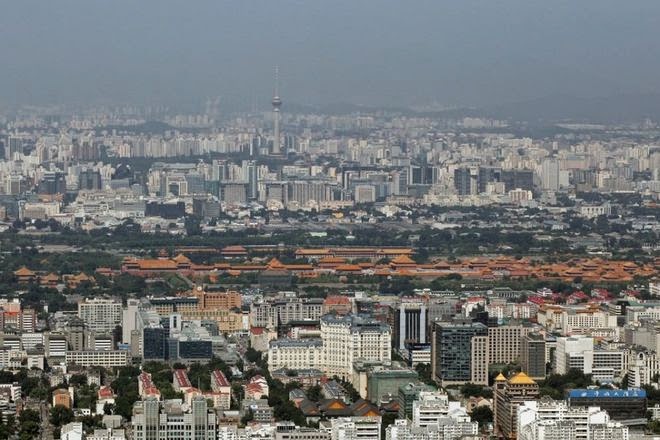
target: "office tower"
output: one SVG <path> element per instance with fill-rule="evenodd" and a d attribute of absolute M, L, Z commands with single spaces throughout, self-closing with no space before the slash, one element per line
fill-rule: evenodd
<path fill-rule="evenodd" d="M 486 193 L 488 183 L 499 182 L 501 178 L 501 168 L 493 167 L 484 167 L 480 166 L 478 170 L 478 193 Z"/>
<path fill-rule="evenodd" d="M 329 184 L 323 181 L 307 180 L 303 181 L 297 181 L 289 182 L 289 191 L 287 199 L 291 202 L 298 202 L 299 205 L 306 206 L 310 204 L 318 204 L 322 202 L 333 200 L 332 190 Z"/>
<path fill-rule="evenodd" d="M 372 185 L 356 185 L 354 191 L 354 201 L 359 204 L 360 203 L 374 203 L 376 200 L 376 188 Z"/>
<path fill-rule="evenodd" d="M 429 185 L 433 184 L 437 182 L 437 169 L 433 167 L 427 165 L 417 166 L 412 164 L 409 168 L 409 174 L 408 174 L 410 181 L 408 182 L 412 185 Z"/>
<path fill-rule="evenodd" d="M 179 400 L 171 400 L 161 403 L 156 398 L 150 397 L 136 403 L 134 407 L 131 422 L 134 438 L 138 440 L 177 440 L 182 438 L 200 440 L 217 440 L 217 425 L 216 414 L 208 408 L 207 400 L 203 397 L 199 396 L 193 398 L 188 408 Z"/>
<path fill-rule="evenodd" d="M 220 198 L 225 204 L 233 206 L 238 205 L 243 205 L 247 203 L 248 199 L 248 185 L 243 183 L 224 183 L 220 185 Z"/>
<path fill-rule="evenodd" d="M 451 322 L 434 322 L 431 349 L 432 377 L 443 386 L 451 384 L 463 384 L 469 382 L 488 385 L 488 329 L 483 323 L 474 323 L 469 320 L 455 320 Z"/>
<path fill-rule="evenodd" d="M 83 320 L 90 331 L 97 333 L 112 333 L 115 328 L 122 323 L 122 302 L 109 299 L 94 298 L 90 299 L 88 298 L 78 304 L 78 316 Z"/>
<path fill-rule="evenodd" d="M 538 333 L 529 333 L 521 337 L 521 367 L 532 379 L 541 380 L 545 378 L 546 372 L 546 346 L 544 336 Z"/>
<path fill-rule="evenodd" d="M 5 189 L 5 194 L 14 195 L 18 195 L 26 191 L 27 189 L 26 181 L 25 177 L 21 175 L 16 175 L 14 174 L 6 176 Z"/>
<path fill-rule="evenodd" d="M 89 335 L 87 330 L 85 327 L 85 322 L 81 319 L 77 317 L 73 317 L 68 320 L 66 336 L 68 341 L 69 349 L 78 351 L 88 349 Z"/>
<path fill-rule="evenodd" d="M 84 190 L 90 190 L 97 191 L 102 189 L 102 180 L 100 172 L 97 170 L 85 170 L 80 171 L 78 182 L 79 189 Z"/>
<path fill-rule="evenodd" d="M 457 168 L 454 172 L 454 185 L 458 195 L 463 196 L 472 194 L 471 177 L 471 172 L 469 168 Z"/>
<path fill-rule="evenodd" d="M 45 172 L 42 178 L 37 186 L 37 192 L 40 194 L 52 195 L 59 194 L 64 194 L 66 191 L 66 183 L 64 174 L 60 172 Z"/>
<path fill-rule="evenodd" d="M 393 312 L 394 314 L 393 336 L 392 341 L 393 347 L 403 351 L 406 347 L 406 343 L 428 343 L 427 332 L 428 313 L 426 305 L 420 302 L 403 302 L 398 304 Z"/>
<path fill-rule="evenodd" d="M 163 327 L 150 327 L 142 328 L 142 352 L 141 354 L 144 360 L 163 360 L 168 359 L 169 351 L 168 342 L 169 334 L 169 330 Z"/>
<path fill-rule="evenodd" d="M 23 154 L 23 139 L 19 137 L 13 136 L 8 136 L 5 143 L 5 159 L 9 161 L 14 160 L 14 158 L 19 156 Z"/>
<path fill-rule="evenodd" d="M 541 188 L 544 190 L 555 191 L 559 190 L 560 186 L 560 171 L 559 160 L 552 158 L 543 161 L 541 165 Z"/>
<path fill-rule="evenodd" d="M 489 345 L 489 362 L 493 364 L 503 364 L 516 363 L 520 360 L 521 346 L 521 337 L 529 332 L 531 328 L 520 325 L 502 325 L 504 326 L 488 327 Z"/>
<path fill-rule="evenodd" d="M 223 160 L 213 160 L 211 171 L 211 180 L 216 181 L 221 181 L 228 180 L 228 174 L 229 174 L 227 161 Z"/>
<path fill-rule="evenodd" d="M 539 387 L 536 382 L 523 372 L 519 372 L 507 380 L 501 373 L 495 380 L 494 401 L 493 409 L 494 415 L 495 432 L 508 439 L 516 439 L 518 407 L 527 401 L 534 400 L 539 398 Z"/>
<path fill-rule="evenodd" d="M 501 174 L 501 179 L 505 186 L 505 191 L 510 191 L 516 189 L 533 190 L 533 171 L 529 170 L 503 170 Z"/>
<path fill-rule="evenodd" d="M 137 328 L 137 320 L 136 316 L 138 312 L 139 301 L 135 299 L 128 299 L 126 308 L 122 311 L 122 343 L 127 344 L 131 344 L 131 338 L 133 333 Z"/>
<path fill-rule="evenodd" d="M 206 183 L 204 175 L 200 173 L 196 172 L 186 173 L 184 177 L 186 184 L 186 190 L 188 194 L 206 194 Z"/>
<path fill-rule="evenodd" d="M 247 189 L 247 196 L 249 200 L 256 200 L 258 197 L 258 170 L 257 166 L 256 161 L 243 161 L 242 166 L 245 180 L 248 184 Z"/>
<path fill-rule="evenodd" d="M 280 141 L 281 143 L 280 134 L 280 109 L 282 105 L 282 101 L 279 95 L 279 85 L 278 70 L 276 67 L 275 78 L 275 92 L 272 100 L 274 129 L 274 135 L 272 153 L 273 155 L 277 155 L 281 154 Z"/>

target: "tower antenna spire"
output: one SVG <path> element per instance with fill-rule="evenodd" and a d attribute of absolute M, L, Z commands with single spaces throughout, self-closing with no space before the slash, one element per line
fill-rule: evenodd
<path fill-rule="evenodd" d="M 279 66 L 276 65 L 275 68 L 275 83 L 274 96 L 279 96 Z"/>
<path fill-rule="evenodd" d="M 274 124 L 274 135 L 272 153 L 274 155 L 279 155 L 281 152 L 280 127 L 280 109 L 282 105 L 282 101 L 279 95 L 279 68 L 277 65 L 275 68 L 275 86 L 274 95 L 272 101 L 273 114 Z"/>

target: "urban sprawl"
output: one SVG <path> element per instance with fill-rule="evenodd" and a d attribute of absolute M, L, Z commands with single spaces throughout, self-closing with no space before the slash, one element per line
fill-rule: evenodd
<path fill-rule="evenodd" d="M 0 368 L 0 439 L 135 440 L 472 440 L 494 438 L 530 440 L 650 440 L 660 433 L 660 126 L 649 120 L 627 125 L 561 123 L 538 127 L 511 120 L 393 111 L 366 111 L 335 114 L 288 112 L 276 92 L 268 112 L 221 115 L 218 100 L 210 100 L 200 114 L 176 114 L 165 107 L 76 109 L 28 107 L 0 117 Z"/>

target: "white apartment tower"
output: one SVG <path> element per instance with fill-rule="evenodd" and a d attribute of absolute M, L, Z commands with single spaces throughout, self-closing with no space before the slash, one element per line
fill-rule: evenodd
<path fill-rule="evenodd" d="M 85 323 L 90 330 L 96 333 L 111 333 L 117 326 L 122 324 L 122 306 L 121 302 L 110 299 L 92 298 L 94 299 L 86 299 L 78 304 L 78 315 Z"/>

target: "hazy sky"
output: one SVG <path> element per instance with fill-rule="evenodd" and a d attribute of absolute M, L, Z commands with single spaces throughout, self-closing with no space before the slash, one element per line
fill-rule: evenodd
<path fill-rule="evenodd" d="M 423 104 L 435 101 L 449 105 L 488 105 L 558 94 L 601 96 L 623 93 L 660 92 L 660 0 L 397 0 L 207 0 L 21 0 L 3 2 L 0 12 L 0 103 L 130 102 L 135 103 L 199 102 L 205 96 L 220 95 L 247 103 L 256 95 L 266 107 L 273 88 L 273 66 L 280 65 L 283 101 L 308 104 L 347 102 L 372 105 Z"/>

